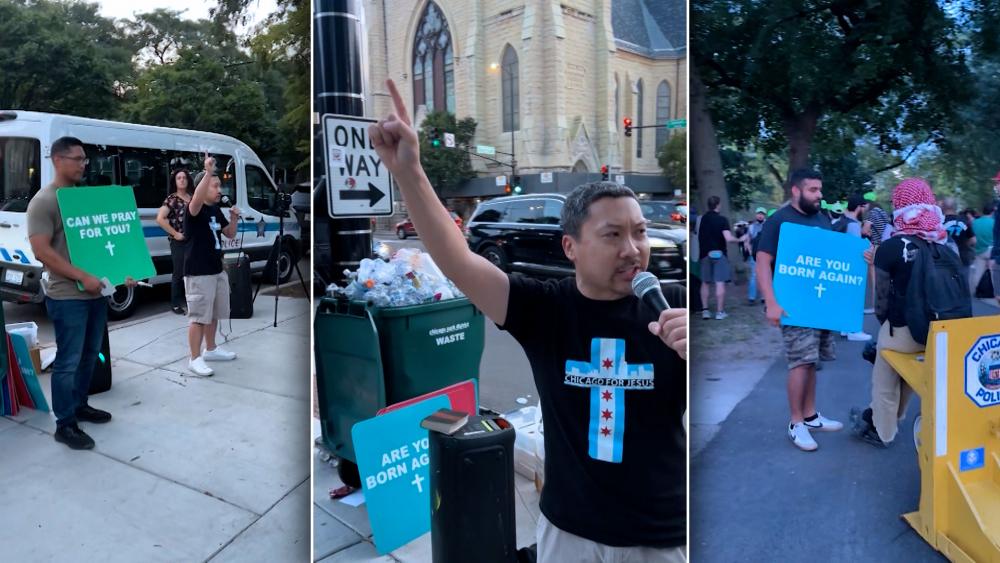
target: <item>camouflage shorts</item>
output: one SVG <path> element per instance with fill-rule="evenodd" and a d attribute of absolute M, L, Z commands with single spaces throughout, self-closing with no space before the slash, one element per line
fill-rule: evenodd
<path fill-rule="evenodd" d="M 816 364 L 819 360 L 826 361 L 831 361 L 835 359 L 835 342 L 833 334 L 828 330 L 821 330 L 809 328 L 790 326 L 781 326 L 783 341 L 789 369 L 809 364 Z"/>

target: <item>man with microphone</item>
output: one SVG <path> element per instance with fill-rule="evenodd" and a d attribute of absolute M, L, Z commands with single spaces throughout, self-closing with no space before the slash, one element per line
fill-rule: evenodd
<path fill-rule="evenodd" d="M 421 240 L 441 269 L 490 319 L 517 339 L 529 357 L 546 425 L 545 474 L 537 532 L 539 561 L 599 561 L 686 562 L 686 442 L 682 419 L 686 404 L 686 310 L 651 307 L 633 295 L 631 282 L 647 268 L 650 250 L 645 221 L 633 191 L 608 182 L 581 185 L 570 194 L 562 210 L 563 250 L 575 266 L 576 278 L 544 281 L 508 275 L 469 249 L 421 168 L 417 136 L 396 86 L 391 80 L 386 82 L 396 111 L 369 128 L 372 144 L 397 181 Z M 648 299 L 654 303 L 663 297 L 656 282 Z"/>
<path fill-rule="evenodd" d="M 235 238 L 240 210 L 235 206 L 230 208 L 228 221 L 218 205 L 222 198 L 221 181 L 215 170 L 215 159 L 206 155 L 204 162 L 204 171 L 199 173 L 195 179 L 196 187 L 185 215 L 183 231 L 189 242 L 185 252 L 184 272 L 185 290 L 190 324 L 188 333 L 191 356 L 189 362 L 189 370 L 198 376 L 211 376 L 214 372 L 205 362 L 235 360 L 236 354 L 216 345 L 215 338 L 219 319 L 229 318 L 230 293 L 228 277 L 223 268 L 221 234 L 230 239 Z"/>

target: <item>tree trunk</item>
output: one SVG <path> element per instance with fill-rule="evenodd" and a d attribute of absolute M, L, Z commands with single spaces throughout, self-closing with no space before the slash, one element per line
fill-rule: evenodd
<path fill-rule="evenodd" d="M 697 65 L 692 65 L 690 76 L 690 107 L 689 114 L 691 121 L 690 158 L 698 190 L 698 211 L 701 215 L 707 211 L 707 199 L 714 194 L 721 199 L 719 213 L 729 216 L 730 201 L 724 178 L 724 174 L 715 129 L 707 103 L 705 86 L 701 80 Z"/>
<path fill-rule="evenodd" d="M 789 166 L 784 186 L 786 197 L 790 197 L 790 186 L 788 182 L 792 171 L 802 168 L 810 168 L 810 161 L 811 143 L 816 130 L 819 114 L 817 110 L 810 108 L 802 114 L 786 117 L 785 122 L 785 131 L 789 153 Z"/>

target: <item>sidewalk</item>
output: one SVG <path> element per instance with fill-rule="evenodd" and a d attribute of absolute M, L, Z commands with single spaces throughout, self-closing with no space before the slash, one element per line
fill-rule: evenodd
<path fill-rule="evenodd" d="M 237 361 L 213 363 L 215 377 L 201 378 L 187 373 L 187 320 L 170 312 L 113 327 L 110 333 L 113 380 L 111 391 L 92 396 L 89 404 L 112 412 L 114 419 L 105 425 L 81 424 L 97 443 L 92 451 L 74 451 L 52 440 L 55 424 L 51 414 L 24 409 L 17 418 L 0 418 L 0 473 L 3 477 L 4 507 L 0 514 L 0 544 L 8 561 L 306 561 L 309 553 L 309 452 L 308 445 L 310 308 L 307 299 L 281 298 L 277 328 L 272 327 L 274 301 L 264 296 L 256 301 L 253 319 L 233 320 L 228 344 L 221 337 L 218 342 L 239 355 Z M 48 397 L 49 373 L 39 377 Z M 230 333 L 229 321 L 222 328 Z"/>
<path fill-rule="evenodd" d="M 313 492 L 314 514 L 314 560 L 323 563 L 380 562 L 426 563 L 431 561 L 432 557 L 430 532 L 385 556 L 378 556 L 373 543 L 371 529 L 365 504 L 354 507 L 329 497 L 329 490 L 343 486 L 335 467 L 322 459 L 324 450 L 316 447 Z M 538 507 L 539 495 L 536 491 L 534 482 L 519 474 L 515 474 L 515 512 L 517 545 L 518 549 L 536 543 L 535 532 L 539 511 Z M 319 419 L 313 419 L 313 435 L 318 438 L 321 434 Z"/>

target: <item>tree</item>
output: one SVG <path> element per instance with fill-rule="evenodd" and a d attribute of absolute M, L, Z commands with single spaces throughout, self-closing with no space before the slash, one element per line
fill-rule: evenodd
<path fill-rule="evenodd" d="M 274 150 L 274 121 L 266 119 L 266 101 L 259 82 L 235 77 L 214 56 L 206 56 L 202 48 L 181 48 L 172 64 L 151 67 L 141 75 L 132 94 L 122 109 L 123 119 L 130 122 L 201 130 L 231 135 L 251 145 L 260 155 L 269 154 Z"/>
<path fill-rule="evenodd" d="M 678 132 L 671 135 L 667 142 L 665 142 L 658 152 L 657 158 L 664 175 L 673 187 L 685 187 L 687 182 L 687 148 L 686 133 L 682 132 Z"/>
<path fill-rule="evenodd" d="M 884 153 L 905 150 L 904 138 L 925 134 L 938 135 L 966 94 L 963 84 L 967 73 L 962 52 L 954 42 L 955 25 L 934 0 L 859 2 L 852 0 L 781 0 L 765 2 L 710 0 L 691 4 L 694 65 L 714 97 L 710 102 L 718 119 L 716 125 L 725 142 L 741 144 L 753 141 L 766 154 L 786 154 L 789 170 L 809 165 L 814 141 L 829 125 L 850 131 L 850 140 L 869 136 Z"/>
<path fill-rule="evenodd" d="M 37 0 L 29 2 L 0 2 L 0 108 L 66 113 L 90 117 L 109 118 L 117 112 L 123 85 L 132 78 L 131 51 L 128 40 L 115 26 L 113 21 L 99 16 L 96 4 L 50 2 L 46 0 Z"/>
<path fill-rule="evenodd" d="M 137 52 L 142 52 L 154 63 L 164 65 L 176 59 L 179 49 L 188 46 L 217 43 L 211 32 L 211 24 L 208 20 L 190 21 L 181 19 L 181 11 L 160 8 L 151 12 L 136 14 L 134 20 L 125 22 L 125 28 L 134 44 Z"/>
<path fill-rule="evenodd" d="M 475 134 L 477 123 L 473 118 L 465 118 L 459 121 L 448 111 L 433 111 L 426 115 L 419 131 L 421 164 L 433 186 L 441 197 L 447 197 L 449 192 L 465 181 L 476 177 L 471 165 L 468 148 Z M 445 132 L 454 133 L 456 148 L 449 148 L 444 146 L 443 136 Z M 432 134 L 436 129 L 442 136 L 442 141 L 439 147 L 432 146 L 431 141 Z"/>

